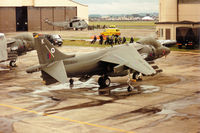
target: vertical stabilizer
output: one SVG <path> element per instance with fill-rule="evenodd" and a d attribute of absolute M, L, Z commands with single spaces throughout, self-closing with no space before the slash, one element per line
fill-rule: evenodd
<path fill-rule="evenodd" d="M 35 48 L 37 51 L 38 56 L 39 60 L 39 63 L 42 64 L 47 64 L 51 63 L 55 61 L 59 61 L 67 58 L 71 58 L 75 56 L 76 55 L 67 55 L 62 53 L 54 46 L 45 38 L 43 37 L 37 37 L 39 38 L 35 38 Z"/>

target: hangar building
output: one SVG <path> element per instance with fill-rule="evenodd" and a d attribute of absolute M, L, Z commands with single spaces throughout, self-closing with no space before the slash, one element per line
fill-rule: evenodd
<path fill-rule="evenodd" d="M 157 35 L 158 39 L 163 40 L 168 40 L 168 39 L 172 40 L 183 41 L 190 40 L 194 41 L 199 44 L 200 38 L 200 0 L 160 0 L 159 3 L 159 22 L 156 23 L 156 27 Z"/>
<path fill-rule="evenodd" d="M 0 32 L 5 32 L 26 31 L 40 31 L 55 30 L 59 30 L 59 28 L 46 24 L 44 21 L 47 17 L 50 20 L 55 22 L 60 21 L 65 21 L 66 19 L 70 19 L 76 17 L 77 17 L 88 20 L 88 6 L 75 2 L 71 0 L 0 0 Z"/>

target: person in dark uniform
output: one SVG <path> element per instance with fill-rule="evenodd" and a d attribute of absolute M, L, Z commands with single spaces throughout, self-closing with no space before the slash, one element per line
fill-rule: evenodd
<path fill-rule="evenodd" d="M 100 38 L 99 43 L 101 46 L 103 43 L 103 35 L 100 35 L 99 38 Z"/>
<path fill-rule="evenodd" d="M 132 36 L 130 39 L 130 43 L 134 43 L 134 38 Z"/>
<path fill-rule="evenodd" d="M 126 43 L 126 39 L 127 38 L 123 37 L 122 44 Z"/>
<path fill-rule="evenodd" d="M 95 43 L 97 39 L 96 35 L 95 34 L 93 41 L 92 39 L 91 44 L 95 44 Z"/>
<path fill-rule="evenodd" d="M 122 43 L 122 39 L 119 35 L 118 40 L 118 44 L 121 44 Z"/>
<path fill-rule="evenodd" d="M 108 44 L 109 44 L 110 40 L 109 36 L 106 37 L 105 45 Z"/>
<path fill-rule="evenodd" d="M 118 36 L 116 36 L 115 39 L 115 46 L 118 42 Z"/>
<path fill-rule="evenodd" d="M 109 43 L 113 48 L 113 42 L 114 44 L 113 37 L 112 35 L 109 41 Z"/>

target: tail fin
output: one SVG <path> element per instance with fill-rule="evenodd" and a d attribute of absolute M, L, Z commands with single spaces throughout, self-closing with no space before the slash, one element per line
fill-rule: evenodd
<path fill-rule="evenodd" d="M 39 38 L 35 38 L 35 48 L 37 51 L 38 56 L 39 60 L 39 63 L 42 64 L 47 64 L 51 63 L 55 61 L 59 61 L 64 59 L 69 58 L 75 57 L 75 55 L 67 55 L 62 53 L 47 40 L 46 38 L 42 37 L 37 37 Z"/>

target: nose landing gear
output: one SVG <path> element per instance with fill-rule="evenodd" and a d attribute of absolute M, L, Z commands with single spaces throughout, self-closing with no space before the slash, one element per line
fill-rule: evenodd
<path fill-rule="evenodd" d="M 142 81 L 142 73 L 136 72 L 134 74 L 133 72 L 132 79 L 135 79 L 137 81 Z"/>

